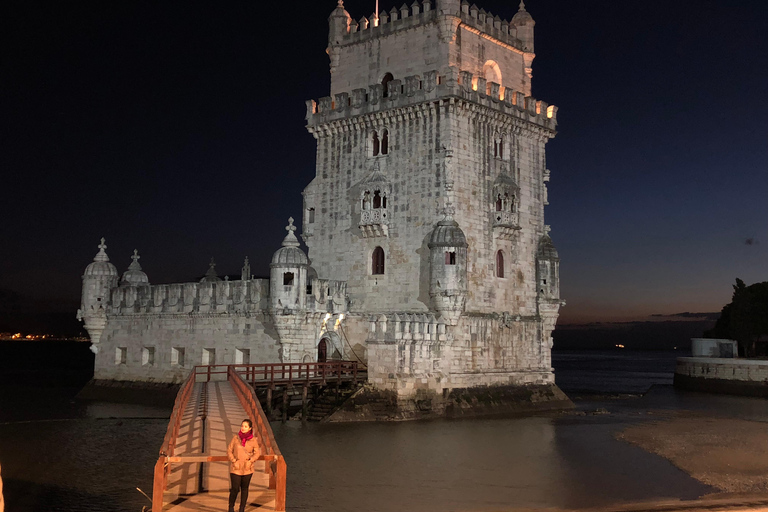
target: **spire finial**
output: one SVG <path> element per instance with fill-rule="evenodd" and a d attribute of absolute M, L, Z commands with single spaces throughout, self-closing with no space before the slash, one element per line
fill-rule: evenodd
<path fill-rule="evenodd" d="M 134 249 L 132 257 L 131 255 L 132 263 L 128 266 L 129 270 L 141 270 L 141 267 L 138 261 L 141 258 L 138 254 L 138 250 Z"/>
<path fill-rule="evenodd" d="M 337 7 L 343 8 L 344 6 L 343 0 L 338 0 L 337 5 Z"/>
<path fill-rule="evenodd" d="M 105 251 L 107 247 L 104 236 L 102 237 L 98 246 L 99 251 L 94 258 L 94 261 L 109 261 L 109 258 Z"/>
<path fill-rule="evenodd" d="M 282 244 L 283 247 L 299 247 L 300 243 L 294 233 L 297 228 L 293 224 L 294 220 L 293 217 L 289 217 L 288 222 L 290 223 L 285 228 L 288 233 L 285 237 Z"/>
<path fill-rule="evenodd" d="M 544 232 L 546 236 L 549 236 L 549 234 L 551 231 L 551 226 L 549 225 L 545 225 L 544 228 Z"/>
<path fill-rule="evenodd" d="M 521 0 L 519 6 L 519 10 L 523 11 L 527 10 L 525 8 L 524 0 Z"/>

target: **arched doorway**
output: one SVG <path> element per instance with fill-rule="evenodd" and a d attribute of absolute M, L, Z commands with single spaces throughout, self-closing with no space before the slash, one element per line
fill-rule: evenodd
<path fill-rule="evenodd" d="M 318 344 L 317 348 L 318 352 L 317 357 L 317 362 L 327 362 L 327 342 L 325 338 L 322 338 Z"/>

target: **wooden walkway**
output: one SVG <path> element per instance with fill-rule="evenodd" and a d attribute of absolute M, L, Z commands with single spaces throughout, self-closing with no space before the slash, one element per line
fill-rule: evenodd
<path fill-rule="evenodd" d="M 178 456 L 206 454 L 210 456 L 226 456 L 227 446 L 240 427 L 242 420 L 248 417 L 229 381 L 197 382 L 183 412 L 174 455 Z M 229 473 L 229 462 L 195 462 L 172 464 L 168 479 L 163 511 L 181 512 L 188 511 L 227 511 L 230 484 Z M 251 481 L 247 510 L 275 510 L 275 489 L 269 489 L 269 477 L 264 468 L 264 461 L 260 460 L 255 465 L 256 470 Z"/>

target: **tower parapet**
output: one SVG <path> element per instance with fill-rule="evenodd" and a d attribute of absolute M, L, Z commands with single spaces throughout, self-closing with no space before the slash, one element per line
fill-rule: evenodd
<path fill-rule="evenodd" d="M 350 120 L 354 117 L 378 113 L 397 108 L 403 108 L 406 115 L 418 115 L 420 105 L 428 106 L 439 100 L 445 100 L 445 105 L 463 106 L 468 103 L 488 108 L 495 112 L 509 115 L 523 122 L 534 124 L 554 134 L 557 124 L 557 107 L 496 83 L 487 81 L 484 77 L 450 67 L 449 73 L 441 74 L 436 70 L 427 71 L 423 77 L 418 75 L 407 76 L 403 80 L 393 79 L 387 83 L 388 94 L 384 97 L 382 84 L 370 84 L 367 90 L 361 88 L 306 102 L 307 109 L 306 118 L 310 133 L 322 125 L 333 121 Z"/>
<path fill-rule="evenodd" d="M 383 11 L 355 20 L 347 12 L 348 20 L 338 13 L 339 7 L 334 11 L 329 19 L 330 31 L 329 44 L 342 46 L 370 40 L 400 31 L 404 31 L 435 22 L 442 16 L 454 17 L 468 29 L 487 39 L 506 45 L 518 53 L 532 52 L 532 29 L 529 34 L 527 24 L 534 22 L 527 12 L 528 17 L 524 19 L 518 12 L 512 20 L 506 20 L 465 1 L 457 8 L 458 2 L 445 1 L 439 2 L 438 6 L 442 8 L 445 3 L 447 8 L 434 9 L 433 2 L 426 0 L 421 3 L 414 1 L 409 8 L 405 4 L 399 9 L 393 8 L 389 12 Z M 518 37 L 518 28 L 524 23 L 526 24 L 523 38 Z"/>

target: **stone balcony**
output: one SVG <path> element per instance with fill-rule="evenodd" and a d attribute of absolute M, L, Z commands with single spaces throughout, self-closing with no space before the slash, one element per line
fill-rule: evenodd
<path fill-rule="evenodd" d="M 381 236 L 388 236 L 388 222 L 389 222 L 387 210 L 386 208 L 374 208 L 376 209 L 361 210 L 361 217 L 359 226 L 365 238 Z"/>

